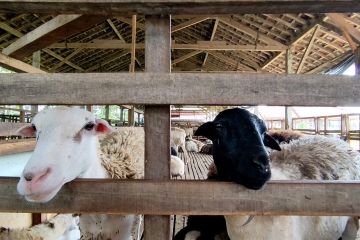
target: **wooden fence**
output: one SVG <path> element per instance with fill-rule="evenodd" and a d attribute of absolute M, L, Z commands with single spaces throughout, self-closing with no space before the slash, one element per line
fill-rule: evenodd
<path fill-rule="evenodd" d="M 221 182 L 193 182 L 169 181 L 169 164 L 170 104 L 235 105 L 248 104 L 319 106 L 351 106 L 360 105 L 360 79 L 356 77 L 308 75 L 234 74 L 218 74 L 170 73 L 170 46 L 171 42 L 170 29 L 170 14 L 205 14 L 310 12 L 339 12 L 360 11 L 360 2 L 356 0 L 318 0 L 314 1 L 302 0 L 278 1 L 267 0 L 208 0 L 188 1 L 174 0 L 160 1 L 156 0 L 130 1 L 121 0 L 59 1 L 55 0 L 35 1 L 30 0 L 8 1 L 0 0 L 0 13 L 21 13 L 25 12 L 40 13 L 121 14 L 146 13 L 145 50 L 146 73 L 90 73 L 68 74 L 0 74 L 0 104 L 141 104 L 145 104 L 145 180 L 129 181 L 105 180 L 79 180 L 66 185 L 54 200 L 46 204 L 38 204 L 26 202 L 16 192 L 16 179 L 0 179 L 0 211 L 13 212 L 77 212 L 108 213 L 145 213 L 145 239 L 170 239 L 170 214 L 201 214 L 304 215 L 360 215 L 360 183 L 320 182 L 271 182 L 261 191 L 247 190 L 237 184 Z"/>

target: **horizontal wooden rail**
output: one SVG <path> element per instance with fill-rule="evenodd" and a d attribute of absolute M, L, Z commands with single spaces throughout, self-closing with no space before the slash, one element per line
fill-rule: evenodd
<path fill-rule="evenodd" d="M 20 153 L 33 151 L 35 147 L 36 143 L 35 139 L 23 139 L 19 140 L 12 140 L 0 142 L 0 156 L 5 155 Z"/>
<path fill-rule="evenodd" d="M 142 180 L 103 180 L 99 181 L 91 180 L 78 180 L 65 185 L 59 194 L 51 202 L 42 204 L 26 202 L 16 191 L 17 178 L 1 178 L 0 183 L 0 212 L 60 212 L 129 214 L 130 213 L 154 215 L 187 214 L 229 215 L 240 214 L 263 215 L 347 215 L 356 216 L 360 215 L 360 182 L 345 183 L 341 182 L 310 182 L 306 183 L 296 182 L 269 182 L 264 189 L 257 191 L 247 189 L 235 183 L 208 181 L 164 181 Z"/>
<path fill-rule="evenodd" d="M 360 4 L 358 0 L 262 0 L 198 0 L 194 1 L 186 0 L 113 0 L 74 0 L 70 1 L 66 0 L 44 0 L 40 1 L 28 0 L 0 0 L 0 13 L 36 13 L 67 14 L 71 13 L 92 14 L 103 14 L 107 15 L 124 14 L 128 15 L 135 14 L 151 14 L 155 15 L 160 14 L 232 14 L 255 13 L 299 13 L 303 12 L 312 13 L 337 12 L 356 12 L 360 11 Z"/>
<path fill-rule="evenodd" d="M 264 105 L 323 106 L 360 106 L 360 77 L 317 75 L 242 74 L 166 73 L 74 73 L 40 74 L 18 73 L 20 74 L 0 74 L 0 104 L 124 104 L 189 104 L 212 105 Z"/>

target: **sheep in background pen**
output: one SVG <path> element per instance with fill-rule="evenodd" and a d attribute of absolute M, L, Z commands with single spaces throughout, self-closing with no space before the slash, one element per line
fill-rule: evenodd
<path fill-rule="evenodd" d="M 171 127 L 170 140 L 170 146 L 174 148 L 177 152 L 177 154 L 180 148 L 183 151 L 186 164 L 189 160 L 189 157 L 186 149 L 185 138 L 186 140 L 186 135 L 185 130 L 177 127 Z"/>
<path fill-rule="evenodd" d="M 81 109 L 61 107 L 63 108 L 46 109 L 40 112 L 33 118 L 32 125 L 24 127 L 18 130 L 20 135 L 29 137 L 36 136 L 37 142 L 35 149 L 24 169 L 17 187 L 19 194 L 23 195 L 28 201 L 37 202 L 47 202 L 55 196 L 64 184 L 78 178 L 116 178 L 125 179 L 144 178 L 144 128 L 128 127 L 118 128 L 114 133 L 106 121 L 97 118 L 91 113 Z M 100 214 L 80 214 L 80 226 L 82 239 L 94 239 L 101 237 L 105 239 L 130 239 L 139 233 L 133 229 L 139 227 L 139 216 L 129 215 L 124 216 Z M 111 133 L 101 138 L 99 144 L 98 134 Z M 174 169 L 181 173 L 184 169 Z"/>

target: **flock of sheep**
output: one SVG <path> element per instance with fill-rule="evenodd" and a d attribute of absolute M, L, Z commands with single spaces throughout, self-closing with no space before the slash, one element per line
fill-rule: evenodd
<path fill-rule="evenodd" d="M 280 140 L 279 136 L 269 134 L 263 121 L 246 110 L 236 108 L 223 111 L 212 122 L 204 123 L 194 134 L 208 137 L 212 142 L 205 143 L 192 139 L 192 133 L 178 128 L 171 128 L 171 146 L 173 155 L 170 160 L 171 175 L 184 175 L 184 162 L 175 156 L 181 148 L 187 160 L 189 151 L 199 152 L 203 151 L 213 154 L 214 164 L 210 170 L 209 177 L 221 180 L 233 181 L 253 190 L 262 188 L 268 180 L 300 180 L 304 179 L 323 180 L 360 180 L 360 154 L 340 139 L 318 136 L 288 136 L 288 141 Z M 92 113 L 76 108 L 57 108 L 43 110 L 35 116 L 31 125 L 18 130 L 22 136 L 33 136 L 38 139 L 34 152 L 25 167 L 17 187 L 19 194 L 24 196 L 28 201 L 47 202 L 55 196 L 64 184 L 77 178 L 105 178 L 138 179 L 144 177 L 144 130 L 140 128 L 124 128 L 114 129 L 105 121 L 96 118 Z M 225 216 L 211 217 L 189 217 L 188 226 L 179 232 L 175 239 L 231 239 L 235 240 L 250 239 L 293 239 L 297 240 L 334 239 L 355 239 L 359 220 L 349 217 L 265 216 Z M 141 217 L 133 215 L 120 216 L 116 215 L 82 214 L 78 219 L 81 232 L 81 239 L 138 239 L 141 234 Z M 71 239 L 71 229 L 75 224 L 73 215 L 60 214 L 51 222 L 23 230 L 1 229 L 0 239 Z"/>

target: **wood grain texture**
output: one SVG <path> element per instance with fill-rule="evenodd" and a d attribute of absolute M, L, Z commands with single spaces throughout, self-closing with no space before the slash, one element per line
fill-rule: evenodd
<path fill-rule="evenodd" d="M 35 147 L 36 143 L 35 139 L 27 139 L 25 140 L 10 141 L 2 142 L 0 144 L 0 156 L 5 155 L 20 153 L 33 151 Z"/>
<path fill-rule="evenodd" d="M 77 33 L 84 31 L 93 26 L 106 20 L 106 16 L 84 15 L 59 15 L 30 32 L 20 38 L 4 49 L 3 48 L 3 53 L 10 56 L 18 59 L 22 59 L 32 54 L 32 53 L 42 49 L 58 41 L 63 40 Z"/>
<path fill-rule="evenodd" d="M 0 66 L 4 67 L 10 70 L 12 70 L 16 72 L 35 73 L 46 73 L 46 72 L 38 68 L 32 66 L 28 64 L 18 60 L 10 57 L 4 54 L 0 53 Z"/>
<path fill-rule="evenodd" d="M 281 105 L 304 106 L 360 106 L 360 77 L 316 75 L 242 74 L 235 74 L 221 73 L 217 74 L 191 73 L 103 73 L 59 74 L 20 74 L 0 74 L 0 104 L 76 104 L 80 105 L 93 104 L 183 104 L 220 105 L 237 105 L 241 104 L 254 105 Z"/>
<path fill-rule="evenodd" d="M 347 183 L 337 182 L 287 182 L 283 181 L 270 182 L 261 190 L 256 191 L 247 189 L 235 183 L 208 181 L 179 181 L 175 180 L 165 181 L 139 180 L 79 180 L 66 184 L 55 198 L 47 203 L 31 203 L 24 200 L 16 191 L 17 178 L 0 178 L 0 212 L 45 212 L 110 213 L 128 214 L 132 213 L 152 215 L 188 214 L 227 215 L 249 214 L 254 215 L 339 215 L 360 216 L 360 182 Z"/>
<path fill-rule="evenodd" d="M 68 0 L 45 0 L 41 1 L 25 0 L 0 0 L 0 13 L 35 13 L 68 14 L 76 13 L 83 14 L 125 15 L 140 14 L 151 14 L 155 15 L 162 14 L 187 14 L 191 15 L 204 14 L 226 14 L 279 13 L 299 13 L 303 12 L 312 13 L 337 12 L 360 12 L 360 2 L 357 0 L 266 0 L 202 0 L 192 1 L 188 0 L 184 1 L 180 0 L 139 0 L 135 1 L 131 0 L 76 0 L 72 1 Z"/>
<path fill-rule="evenodd" d="M 170 105 L 165 105 L 161 106 L 145 105 L 145 114 L 144 118 L 145 122 L 145 179 L 167 180 L 170 179 Z M 170 16 L 153 16 L 145 17 L 145 72 L 170 73 L 171 52 L 171 33 L 170 25 L 171 21 Z M 151 216 L 145 215 L 144 220 L 144 235 L 146 240 L 157 239 L 170 239 L 170 216 Z"/>

